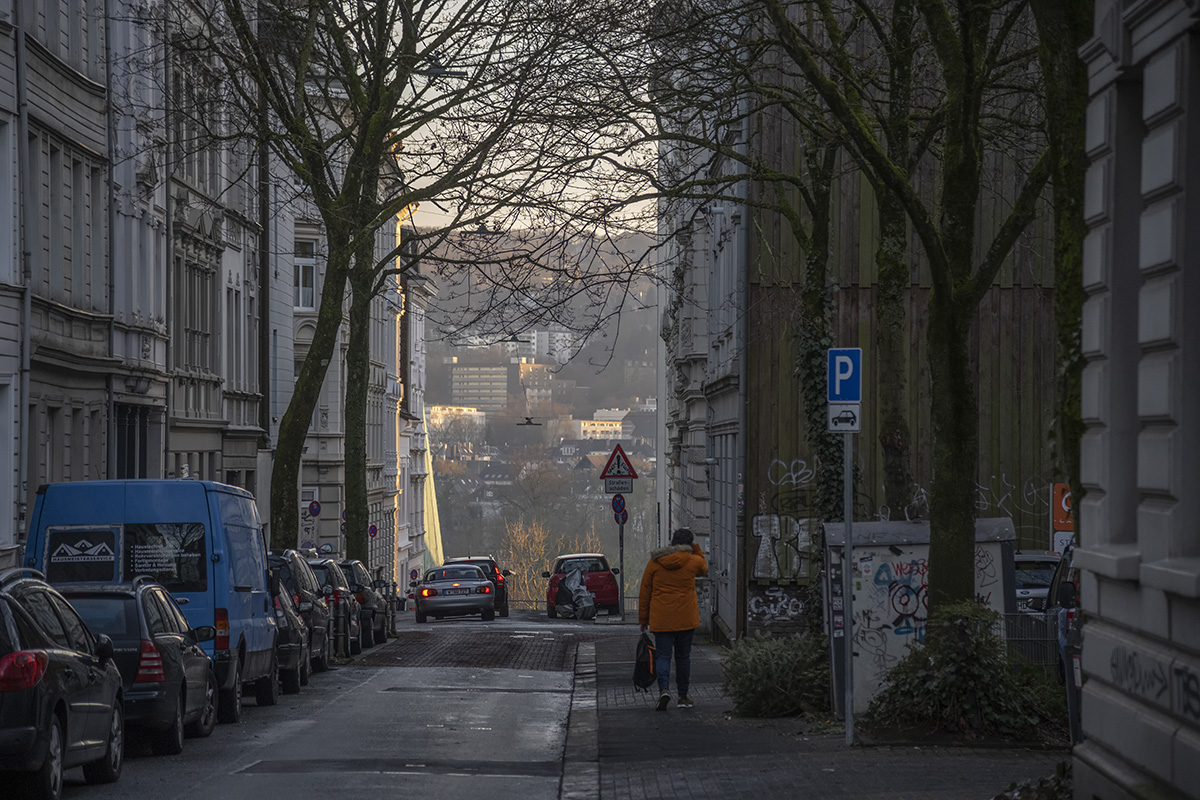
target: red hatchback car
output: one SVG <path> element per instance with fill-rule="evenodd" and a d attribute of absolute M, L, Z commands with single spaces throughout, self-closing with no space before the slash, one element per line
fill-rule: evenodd
<path fill-rule="evenodd" d="M 606 608 L 610 615 L 620 614 L 619 595 L 619 583 L 616 576 L 620 571 L 615 568 L 610 568 L 605 555 L 596 553 L 576 553 L 559 556 L 555 561 L 552 571 L 542 573 L 542 577 L 549 578 L 546 597 L 547 616 L 553 618 L 557 616 L 554 603 L 560 580 L 575 569 L 581 569 L 585 586 L 594 597 L 597 609 Z"/>

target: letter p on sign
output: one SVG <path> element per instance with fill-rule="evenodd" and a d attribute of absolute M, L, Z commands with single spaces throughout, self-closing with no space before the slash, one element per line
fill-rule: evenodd
<path fill-rule="evenodd" d="M 861 403 L 861 348 L 840 348 L 828 350 L 828 389 L 827 398 L 829 403 Z"/>

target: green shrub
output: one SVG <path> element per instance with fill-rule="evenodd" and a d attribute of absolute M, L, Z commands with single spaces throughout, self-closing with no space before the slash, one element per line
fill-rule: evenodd
<path fill-rule="evenodd" d="M 926 626 L 925 645 L 915 646 L 889 672 L 885 689 L 872 701 L 865 722 L 874 727 L 930 732 L 940 730 L 959 734 L 966 738 L 985 736 L 1030 738 L 1042 715 L 1034 706 L 1036 699 L 1010 667 L 1003 640 L 995 632 L 998 614 L 975 602 L 968 601 L 932 611 Z"/>
<path fill-rule="evenodd" d="M 772 637 L 761 635 L 738 641 L 725 651 L 722 667 L 724 692 L 735 702 L 735 712 L 740 715 L 763 717 L 793 716 L 805 713 L 826 713 L 829 707 L 829 657 L 825 637 L 802 634 L 785 637 Z"/>

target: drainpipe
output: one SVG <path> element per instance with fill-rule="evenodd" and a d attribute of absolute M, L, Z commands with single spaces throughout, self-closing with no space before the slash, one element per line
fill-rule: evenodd
<path fill-rule="evenodd" d="M 28 500 L 30 429 L 29 409 L 31 369 L 32 269 L 29 228 L 36 216 L 36 209 L 32 208 L 32 179 L 30 174 L 29 117 L 27 90 L 27 58 L 23 17 L 24 3 L 19 0 L 13 3 L 16 44 L 16 81 L 18 112 L 18 164 L 21 196 L 19 225 L 22 293 L 20 321 L 21 333 L 19 408 L 18 483 L 19 492 L 17 542 L 24 542 L 26 535 Z"/>
<path fill-rule="evenodd" d="M 117 225 L 114 172 L 116 162 L 116 138 L 113 96 L 111 55 L 112 51 L 111 20 L 106 2 L 104 22 L 106 47 L 105 51 L 106 123 L 108 170 L 107 192 L 108 208 L 108 311 L 109 318 L 108 343 L 108 357 L 115 360 L 115 278 Z M 111 368 L 106 378 L 107 415 L 106 478 L 116 478 L 117 421 L 115 411 L 115 376 Z"/>
<path fill-rule="evenodd" d="M 165 363 L 166 383 L 164 397 L 162 478 L 172 474 L 170 439 L 174 380 L 173 382 L 174 344 L 171 328 L 173 321 L 173 256 L 174 238 L 172 177 L 173 173 L 172 155 L 173 151 L 171 109 L 172 105 L 170 47 L 169 5 L 164 4 L 162 41 L 163 51 L 163 111 L 165 150 L 164 154 L 165 224 L 165 247 L 164 317 L 167 326 Z"/>

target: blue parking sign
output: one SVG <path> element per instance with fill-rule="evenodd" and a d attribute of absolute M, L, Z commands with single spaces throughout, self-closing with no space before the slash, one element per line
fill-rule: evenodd
<path fill-rule="evenodd" d="M 829 403 L 861 403 L 861 348 L 828 349 L 828 389 L 827 398 Z"/>

